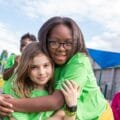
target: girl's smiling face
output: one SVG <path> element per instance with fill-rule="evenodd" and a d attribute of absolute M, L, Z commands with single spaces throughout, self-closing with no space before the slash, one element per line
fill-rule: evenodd
<path fill-rule="evenodd" d="M 53 67 L 48 57 L 46 56 L 42 53 L 39 54 L 33 58 L 33 60 L 31 62 L 29 76 L 32 81 L 36 84 L 38 89 L 44 89 L 44 88 L 47 83 L 51 78 L 53 75 Z"/>
<path fill-rule="evenodd" d="M 67 25 L 60 24 L 60 25 L 55 26 L 52 30 L 48 39 L 48 49 L 50 54 L 52 58 L 55 63 L 55 64 L 60 65 L 61 65 L 65 64 L 68 59 L 70 58 L 71 54 L 72 52 L 73 54 L 74 49 L 73 45 L 72 32 L 69 27 L 65 26 Z"/>

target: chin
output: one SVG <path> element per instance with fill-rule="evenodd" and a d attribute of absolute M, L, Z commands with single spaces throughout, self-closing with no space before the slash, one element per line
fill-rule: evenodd
<path fill-rule="evenodd" d="M 42 82 L 40 83 L 38 84 L 40 85 L 46 85 L 46 82 Z"/>
<path fill-rule="evenodd" d="M 67 62 L 65 61 L 57 62 L 59 61 L 55 62 L 57 65 L 63 65 Z"/>

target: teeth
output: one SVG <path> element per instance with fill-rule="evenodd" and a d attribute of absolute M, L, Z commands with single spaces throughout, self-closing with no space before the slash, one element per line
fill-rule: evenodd
<path fill-rule="evenodd" d="M 66 56 L 64 55 L 56 55 L 59 56 Z"/>

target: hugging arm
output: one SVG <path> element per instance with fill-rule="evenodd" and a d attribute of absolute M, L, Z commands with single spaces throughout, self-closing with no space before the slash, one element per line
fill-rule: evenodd
<path fill-rule="evenodd" d="M 13 112 L 12 105 L 11 103 L 10 105 L 10 103 L 5 100 L 7 100 L 13 97 L 9 96 L 11 95 L 7 95 L 1 94 L 0 97 L 0 117 L 3 116 L 8 116 L 9 114 L 9 113 Z"/>
<path fill-rule="evenodd" d="M 56 91 L 51 95 L 45 96 L 33 98 L 29 98 L 15 99 L 10 99 L 9 102 L 10 102 L 14 105 L 13 106 L 14 111 L 25 112 L 37 112 L 44 111 L 57 110 L 63 106 L 64 102 L 64 97 L 61 91 Z"/>

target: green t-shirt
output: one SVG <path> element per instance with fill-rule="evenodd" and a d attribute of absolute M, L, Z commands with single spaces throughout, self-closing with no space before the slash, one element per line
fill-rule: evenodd
<path fill-rule="evenodd" d="M 12 113 L 12 117 L 16 120 L 47 120 L 47 118 L 49 118 L 53 113 L 53 111 L 49 111 L 47 112 L 42 112 L 28 113 L 18 112 L 14 112 Z M 14 78 L 13 75 L 9 81 L 8 80 L 4 86 L 3 90 L 4 94 L 9 94 L 13 96 L 14 97 L 18 98 L 14 91 L 10 88 L 13 88 L 11 86 L 13 85 L 13 81 L 12 83 L 11 79 Z M 48 94 L 49 93 L 45 90 L 33 90 L 31 94 L 31 98 L 34 97 L 43 96 L 47 96 Z M 10 119 L 6 117 L 5 119 L 4 117 L 4 120 L 8 120 Z"/>
<path fill-rule="evenodd" d="M 72 57 L 64 66 L 56 67 L 55 70 L 55 74 L 54 78 L 56 81 L 55 88 L 57 89 L 61 89 L 62 87 L 62 83 L 66 80 L 74 80 L 80 87 L 81 88 L 79 97 L 78 98 L 78 103 L 77 116 L 77 120 L 98 120 L 100 115 L 105 111 L 107 104 L 107 102 L 101 92 L 96 82 L 96 81 L 91 65 L 89 60 L 87 56 L 81 53 L 78 53 Z"/>
<path fill-rule="evenodd" d="M 8 58 L 6 63 L 4 69 L 8 69 L 12 67 L 14 64 L 16 56 L 15 54 L 11 54 L 9 58 Z"/>
<path fill-rule="evenodd" d="M 16 56 L 15 54 L 11 54 L 9 58 L 8 58 L 4 68 L 4 70 L 6 70 L 12 67 L 14 64 Z M 8 80 L 6 81 L 5 82 L 4 84 L 8 83 L 7 82 L 10 78 L 5 80 Z"/>

